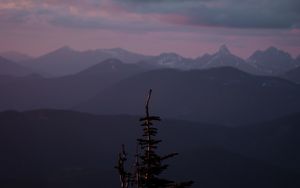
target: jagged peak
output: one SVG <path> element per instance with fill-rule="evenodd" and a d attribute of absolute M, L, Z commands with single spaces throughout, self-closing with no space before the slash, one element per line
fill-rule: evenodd
<path fill-rule="evenodd" d="M 268 48 L 264 51 L 262 52 L 269 54 L 282 56 L 286 56 L 288 58 L 292 59 L 292 57 L 289 53 L 275 47 L 272 47 L 272 46 Z"/>
<path fill-rule="evenodd" d="M 279 53 L 283 54 L 291 56 L 290 55 L 289 53 L 275 47 L 271 47 L 273 46 L 270 47 L 265 50 L 265 52 L 274 53 Z"/>

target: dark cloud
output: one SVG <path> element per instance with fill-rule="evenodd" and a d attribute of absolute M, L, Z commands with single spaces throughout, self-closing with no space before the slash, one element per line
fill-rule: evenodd
<path fill-rule="evenodd" d="M 135 33 L 142 33 L 154 31 L 186 31 L 186 28 L 181 28 L 172 24 L 167 24 L 160 22 L 155 19 L 147 19 L 151 21 L 146 21 L 143 17 L 136 13 L 134 17 L 138 17 L 138 20 L 132 20 L 130 16 L 131 12 L 124 11 L 120 17 L 117 12 L 113 12 L 117 6 L 118 9 L 118 4 L 105 4 L 105 1 L 97 0 L 88 0 L 84 2 L 77 1 L 75 2 L 71 2 L 64 0 L 59 1 L 57 0 L 40 1 L 28 0 L 24 0 L 27 4 L 27 8 L 20 3 L 13 4 L 14 6 L 8 8 L 4 7 L 1 7 L 1 0 L 0 3 L 0 28 L 8 24 L 25 24 L 29 22 L 34 22 L 35 25 L 47 23 L 55 26 L 79 29 L 102 29 L 124 31 Z M 7 2 L 12 2 L 11 0 L 7 0 Z"/>
<path fill-rule="evenodd" d="M 75 29 L 88 29 L 86 30 L 94 29 L 102 29 L 107 30 L 127 32 L 129 33 L 144 34 L 150 32 L 170 32 L 174 31 L 179 32 L 184 32 L 191 31 L 186 28 L 182 27 L 178 27 L 178 25 L 176 25 L 168 24 L 170 25 L 152 23 L 142 22 L 133 22 L 115 21 L 105 20 L 107 19 L 95 18 L 83 17 L 71 15 L 62 15 L 64 16 L 58 15 L 60 16 L 55 16 L 48 20 L 49 23 L 55 26 L 72 28 Z"/>
<path fill-rule="evenodd" d="M 282 12 L 282 10 L 270 9 L 267 7 L 254 7 L 246 6 L 248 7 L 238 6 L 230 7 L 226 6 L 226 7 L 216 7 L 211 8 L 203 7 L 192 7 L 184 14 L 189 18 L 190 24 L 197 25 L 224 26 L 222 27 L 252 28 L 289 28 L 296 27 L 299 21 L 299 15 L 295 13 L 289 12 Z"/>
<path fill-rule="evenodd" d="M 164 2 L 171 3 L 175 3 L 190 2 L 207 2 L 218 1 L 216 0 L 114 0 L 116 1 L 128 3 L 137 3 L 142 4 L 147 3 L 151 4 L 149 3 L 166 3 Z"/>
<path fill-rule="evenodd" d="M 0 12 L 0 22 L 18 23 L 21 23 L 26 22 L 27 19 L 30 14 L 28 11 L 24 11 L 8 10 L 4 10 Z"/>
<path fill-rule="evenodd" d="M 283 29 L 300 28 L 300 0 L 109 0 L 102 0 L 70 1 L 64 0 L 23 0 L 19 3 L 14 3 L 17 8 L 1 10 L 1 2 L 17 2 L 10 0 L 0 1 L 0 22 L 11 22 L 15 23 L 28 21 L 28 18 L 46 19 L 51 24 L 69 27 L 85 28 L 90 29 L 97 28 L 122 29 L 155 30 L 160 29 L 162 30 L 170 28 L 170 24 L 184 26 L 203 26 L 233 28 L 244 28 Z M 141 17 L 139 21 L 132 20 L 125 18 L 121 13 L 118 18 L 118 9 L 109 9 L 113 6 L 120 7 L 129 13 L 133 13 Z M 108 1 L 110 3 L 106 11 L 111 15 L 102 17 L 101 13 L 107 4 Z M 70 6 L 74 7 L 80 12 L 75 15 L 69 10 Z M 101 14 L 94 16 L 86 16 L 90 10 Z M 116 17 L 112 20 L 107 17 L 112 16 Z M 145 20 L 143 16 L 148 17 Z M 153 16 L 150 20 L 148 18 Z M 159 22 L 152 22 L 156 20 Z M 24 8 L 27 3 L 28 5 Z"/>
<path fill-rule="evenodd" d="M 141 14 L 157 13 L 164 14 L 178 14 L 186 16 L 187 20 L 186 24 L 204 26 L 202 25 L 241 28 L 299 28 L 300 22 L 300 0 L 197 0 L 147 0 L 115 0 L 116 2 L 121 4 L 131 11 L 137 12 Z"/>

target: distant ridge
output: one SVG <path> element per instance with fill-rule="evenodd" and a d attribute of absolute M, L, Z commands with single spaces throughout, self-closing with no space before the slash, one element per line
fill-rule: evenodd
<path fill-rule="evenodd" d="M 269 47 L 269 48 L 263 51 L 257 51 L 252 54 L 252 55 L 246 60 L 257 68 L 257 69 L 265 74 L 270 75 L 279 75 L 296 67 L 297 65 L 296 60 L 292 58 L 290 54 L 274 47 Z"/>
<path fill-rule="evenodd" d="M 135 64 L 126 64 L 116 59 L 108 59 L 76 74 L 74 74 L 57 78 L 46 78 L 35 76 L 25 77 L 21 79 L 17 79 L 9 77 L 2 77 L 0 84 L 3 83 L 1 86 L 0 99 L 0 110 L 10 109 L 25 110 L 40 108 L 44 108 L 67 109 L 87 100 L 95 95 L 107 87 L 109 87 L 126 78 L 149 70 L 147 67 Z"/>
<path fill-rule="evenodd" d="M 293 59 L 290 54 L 274 47 L 270 47 L 263 51 L 255 51 L 250 57 L 245 60 L 231 53 L 228 47 L 225 44 L 220 46 L 218 50 L 213 54 L 205 54 L 202 56 L 195 58 L 187 58 L 175 53 L 170 52 L 168 53 L 162 53 L 156 56 L 151 56 L 135 53 L 121 48 L 101 49 L 78 51 L 66 46 L 60 48 L 39 57 L 33 58 L 18 62 L 24 66 L 27 66 L 42 74 L 55 77 L 68 75 L 77 73 L 107 59 L 112 59 L 110 58 L 118 59 L 126 63 L 134 63 L 143 64 L 146 66 L 154 68 L 172 68 L 185 70 L 194 69 L 204 69 L 218 67 L 230 66 L 249 73 L 261 75 L 280 75 L 300 65 L 300 59 Z"/>
<path fill-rule="evenodd" d="M 93 98 L 77 107 L 77 110 L 102 114 L 139 114 L 142 108 L 141 104 L 143 100 L 143 93 L 148 87 L 158 92 L 157 97 L 153 99 L 153 109 L 166 117 L 170 117 L 174 118 L 225 124 L 234 126 L 245 122 L 252 123 L 271 119 L 291 113 L 300 112 L 300 86 L 286 80 L 274 77 L 256 76 L 241 71 L 231 67 L 220 67 L 204 70 L 197 70 L 183 71 L 172 69 L 168 69 L 158 70 L 142 73 L 123 80 L 114 86 L 100 92 Z M 121 96 L 119 91 L 122 91 Z"/>
<path fill-rule="evenodd" d="M 17 76 L 25 76 L 33 73 L 33 71 L 31 69 L 20 65 L 7 59 L 0 56 L 0 75 L 4 75 Z"/>
<path fill-rule="evenodd" d="M 243 71 L 255 74 L 259 74 L 259 71 L 254 68 L 256 67 L 254 67 L 241 58 L 232 54 L 226 45 L 222 45 L 216 53 L 212 55 L 206 54 L 202 57 L 197 58 L 198 62 L 196 63 L 200 64 L 200 68 L 205 68 L 205 69 L 217 67 L 225 67 L 227 66 L 236 68 Z"/>
<path fill-rule="evenodd" d="M 18 62 L 28 61 L 33 59 L 34 58 L 26 54 L 21 53 L 14 51 L 8 51 L 6 52 L 0 52 L 0 56 L 1 56 L 11 61 L 19 63 Z"/>
<path fill-rule="evenodd" d="M 113 58 L 115 59 L 119 59 L 124 62 L 129 63 L 135 63 L 144 59 L 146 59 L 149 57 L 142 55 L 127 51 L 120 48 L 108 49 L 101 49 L 82 51 L 77 51 L 67 46 L 65 46 L 56 50 L 24 63 L 36 70 L 40 72 L 44 72 L 54 76 L 63 76 L 77 73 L 94 65 L 104 60 Z"/>

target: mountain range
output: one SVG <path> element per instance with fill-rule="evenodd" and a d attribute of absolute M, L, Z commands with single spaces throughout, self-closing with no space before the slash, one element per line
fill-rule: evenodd
<path fill-rule="evenodd" d="M 283 116 L 291 113 L 300 112 L 300 86 L 296 84 L 280 78 L 252 75 L 230 67 L 223 67 L 204 70 L 198 70 L 182 71 L 173 69 L 153 70 L 133 76 L 123 80 L 101 92 L 86 102 L 79 105 L 75 109 L 87 112 L 103 114 L 138 114 L 142 111 L 145 98 L 144 92 L 151 88 L 158 93 L 153 97 L 153 110 L 166 117 L 208 122 L 221 124 L 234 125 L 264 121 Z"/>
<path fill-rule="evenodd" d="M 228 66 L 236 68 L 246 72 L 261 75 L 281 75 L 299 66 L 300 62 L 299 57 L 295 59 L 291 57 L 291 55 L 274 47 L 271 47 L 263 51 L 259 50 L 254 52 L 249 58 L 243 59 L 231 53 L 226 45 L 222 45 L 216 53 L 212 54 L 205 54 L 194 59 L 183 57 L 175 53 L 163 53 L 157 56 L 148 56 L 128 51 L 120 48 L 106 49 L 101 49 L 82 51 L 77 51 L 67 46 L 61 48 L 36 58 L 33 58 L 16 52 L 4 53 L 0 54 L 0 55 L 31 69 L 35 70 L 36 73 L 49 77 L 55 77 L 68 75 L 77 73 L 109 58 L 118 59 L 126 63 L 131 63 L 146 64 L 149 66 L 159 68 L 173 68 L 185 70 L 196 69 L 203 69 Z"/>
<path fill-rule="evenodd" d="M 148 59 L 148 56 L 143 55 L 127 51 L 120 48 L 108 49 L 104 49 L 81 51 L 76 51 L 69 47 L 65 46 L 54 51 L 41 56 L 34 59 L 23 62 L 21 62 L 23 66 L 27 66 L 37 71 L 37 72 L 47 76 L 63 76 L 77 73 L 94 65 L 105 60 L 113 58 L 122 60 L 123 62 L 130 63 L 135 63 L 144 59 Z"/>
<path fill-rule="evenodd" d="M 52 78 L 46 78 L 36 75 L 31 75 L 20 78 L 16 78 L 9 76 L 3 76 L 0 85 L 2 91 L 0 94 L 0 110 L 11 109 L 15 109 L 24 110 L 40 108 L 60 108 L 67 109 L 92 97 L 102 90 L 112 85 L 125 78 L 148 70 L 148 68 L 144 68 L 143 66 L 135 64 L 126 64 L 116 59 L 110 59 L 105 61 L 104 61 L 76 74 L 62 77 Z"/>
<path fill-rule="evenodd" d="M 34 58 L 26 54 L 21 53 L 14 51 L 8 51 L 6 52 L 0 52 L 0 56 L 4 58 L 8 59 L 14 62 L 20 62 L 29 61 L 33 59 Z"/>
<path fill-rule="evenodd" d="M 291 55 L 286 52 L 277 49 L 273 47 L 271 47 L 263 51 L 257 51 L 246 60 L 248 61 L 254 65 L 257 69 L 258 70 L 266 74 L 275 75 L 279 75 L 283 73 L 293 69 L 299 66 L 297 60 L 292 58 Z"/>
<path fill-rule="evenodd" d="M 54 78 L 46 78 L 36 75 L 31 75 L 18 78 L 10 76 L 1 76 L 0 86 L 2 90 L 0 94 L 0 110 L 14 109 L 19 110 L 29 110 L 42 108 L 71 109 L 100 114 L 139 114 L 143 108 L 144 94 L 150 87 L 157 92 L 153 102 L 153 109 L 166 117 L 224 124 L 234 126 L 241 124 L 258 122 L 268 120 L 293 113 L 300 112 L 300 86 L 294 83 L 281 78 L 266 76 L 256 76 L 231 67 L 225 67 L 197 70 L 160 69 L 154 68 L 143 63 L 133 64 L 124 63 L 116 59 L 109 59 L 76 74 Z"/>
<path fill-rule="evenodd" d="M 196 61 L 195 68 L 206 69 L 220 67 L 233 67 L 243 71 L 255 74 L 262 74 L 264 73 L 259 70 L 258 70 L 254 67 L 252 63 L 249 63 L 237 56 L 233 55 L 225 45 L 222 45 L 218 51 L 214 54 L 210 55 L 211 54 L 206 54 L 203 56 L 196 59 Z"/>
<path fill-rule="evenodd" d="M 64 47 L 37 58 L 27 57 L 14 52 L 0 55 L 0 183 L 0 187 L 14 188 L 25 187 L 37 188 L 42 187 L 54 188 L 119 187 L 119 178 L 114 168 L 121 144 L 125 144 L 131 161 L 136 150 L 135 140 L 141 133 L 138 119 L 144 115 L 146 93 L 151 87 L 153 91 L 150 106 L 150 114 L 162 116 L 163 121 L 157 124 L 159 132 L 158 137 L 164 141 L 159 146 L 159 152 L 179 152 L 179 156 L 169 161 L 171 165 L 166 174 L 178 180 L 195 180 L 194 187 L 223 188 L 281 187 L 292 188 L 300 187 L 300 153 L 298 149 L 300 144 L 299 134 L 300 112 L 300 58 L 293 59 L 289 54 L 275 48 L 255 52 L 252 56 L 245 60 L 231 53 L 224 44 L 216 53 L 204 55 L 195 59 L 183 57 L 174 53 L 164 53 L 157 56 L 146 56 L 119 49 L 79 51 Z"/>

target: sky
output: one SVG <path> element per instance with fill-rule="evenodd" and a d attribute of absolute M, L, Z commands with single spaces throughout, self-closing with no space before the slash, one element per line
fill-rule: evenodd
<path fill-rule="evenodd" d="M 78 50 L 119 47 L 136 52 L 151 55 L 156 55 L 162 52 L 175 52 L 187 57 L 196 57 L 208 53 L 214 53 L 222 44 L 226 44 L 233 53 L 245 58 L 249 56 L 256 50 L 263 50 L 271 46 L 290 52 L 294 57 L 300 55 L 300 0 L 294 0 L 0 0 L 0 51 L 18 51 L 34 56 L 38 56 L 66 45 Z"/>

